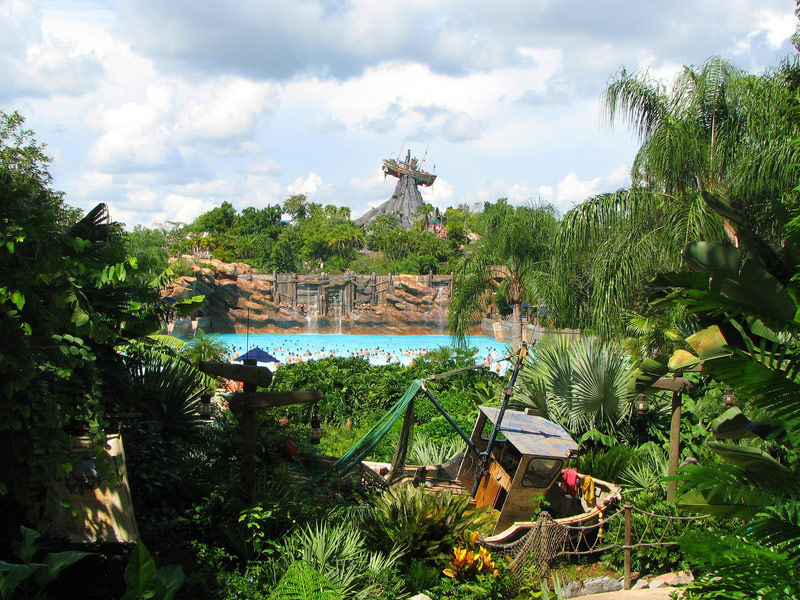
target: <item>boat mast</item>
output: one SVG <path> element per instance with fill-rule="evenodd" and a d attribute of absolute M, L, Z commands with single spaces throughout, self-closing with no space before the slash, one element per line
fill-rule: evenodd
<path fill-rule="evenodd" d="M 404 143 L 403 143 L 399 152 L 398 153 L 396 160 L 399 164 L 400 160 L 400 157 L 404 148 Z"/>
<path fill-rule="evenodd" d="M 422 170 L 422 167 L 425 161 L 425 159 L 427 155 L 428 148 L 426 146 L 426 149 L 423 155 L 422 159 L 419 164 L 418 167 L 419 170 Z"/>

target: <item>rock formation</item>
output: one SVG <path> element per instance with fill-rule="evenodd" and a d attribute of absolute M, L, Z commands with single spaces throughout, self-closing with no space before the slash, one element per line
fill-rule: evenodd
<path fill-rule="evenodd" d="M 356 220 L 357 225 L 367 226 L 380 215 L 387 214 L 395 216 L 400 226 L 408 229 L 413 225 L 417 208 L 424 203 L 423 199 L 417 185 L 412 177 L 404 175 L 397 182 L 393 196 L 376 208 L 372 209 Z"/>
<path fill-rule="evenodd" d="M 200 294 L 205 295 L 205 303 L 192 317 L 206 332 L 229 333 L 246 333 L 248 326 L 251 333 L 311 333 L 388 334 L 438 334 L 447 332 L 447 313 L 450 297 L 449 279 L 445 276 L 392 275 L 379 293 L 373 293 L 374 300 L 365 299 L 363 290 L 350 296 L 349 312 L 345 315 L 344 304 L 332 302 L 325 311 L 305 295 L 293 303 L 277 291 L 275 274 L 258 273 L 245 263 L 224 263 L 215 259 L 194 266 L 193 276 L 179 277 L 163 294 L 182 300 Z M 302 285 L 314 276 L 299 275 L 297 279 Z M 191 323 L 182 322 L 181 327 L 192 330 Z M 358 278 L 370 279 L 368 275 Z"/>

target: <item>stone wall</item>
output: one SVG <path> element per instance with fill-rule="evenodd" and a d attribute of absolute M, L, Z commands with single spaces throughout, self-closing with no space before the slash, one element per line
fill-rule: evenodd
<path fill-rule="evenodd" d="M 193 275 L 179 278 L 164 294 L 182 300 L 202 293 L 206 298 L 204 305 L 193 314 L 190 323 L 178 321 L 173 326 L 185 336 L 200 326 L 204 331 L 222 333 L 245 333 L 248 329 L 252 333 L 293 333 L 316 332 L 322 333 L 379 334 L 446 333 L 451 280 L 450 276 L 414 275 L 380 275 L 259 273 L 244 263 L 226 263 L 212 259 L 201 266 L 195 263 Z"/>

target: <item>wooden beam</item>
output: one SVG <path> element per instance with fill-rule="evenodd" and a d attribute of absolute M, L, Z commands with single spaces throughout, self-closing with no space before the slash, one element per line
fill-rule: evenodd
<path fill-rule="evenodd" d="M 266 367 L 261 367 L 252 365 L 242 365 L 204 361 L 199 362 L 199 369 L 203 372 L 208 374 L 262 387 L 268 387 L 272 381 L 272 372 Z"/>
<path fill-rule="evenodd" d="M 270 408 L 294 404 L 309 403 L 316 402 L 324 398 L 324 393 L 320 391 L 266 391 L 262 392 L 245 392 L 234 394 L 229 401 L 231 410 L 235 411 L 239 411 Z"/>
<path fill-rule="evenodd" d="M 682 412 L 681 399 L 681 390 L 673 391 L 671 406 L 671 418 L 668 463 L 668 477 L 674 477 L 677 471 L 680 454 L 680 429 Z M 675 502 L 677 495 L 677 480 L 671 480 L 667 482 L 667 500 L 671 503 Z"/>
<path fill-rule="evenodd" d="M 675 392 L 680 391 L 692 386 L 692 382 L 682 377 L 662 377 L 652 384 L 651 387 L 655 389 L 667 390 Z"/>

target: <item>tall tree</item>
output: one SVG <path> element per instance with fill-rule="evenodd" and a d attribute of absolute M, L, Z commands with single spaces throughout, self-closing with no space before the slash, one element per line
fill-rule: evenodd
<path fill-rule="evenodd" d="M 518 348 L 522 340 L 521 304 L 526 296 L 537 301 L 541 294 L 542 275 L 549 260 L 556 227 L 555 211 L 550 205 L 514 207 L 508 204 L 506 199 L 501 199 L 495 204 L 485 203 L 481 225 L 481 239 L 467 247 L 465 257 L 456 265 L 449 315 L 450 332 L 460 341 L 479 324 L 488 301 L 487 295 L 496 288 L 499 279 L 507 279 L 506 298 L 512 309 L 512 347 Z"/>
<path fill-rule="evenodd" d="M 229 202 L 224 201 L 221 205 L 199 216 L 195 221 L 192 227 L 197 233 L 207 232 L 213 235 L 220 235 L 226 233 L 231 230 L 236 219 L 236 210 Z"/>
<path fill-rule="evenodd" d="M 621 335 L 625 326 L 624 311 L 644 307 L 645 282 L 660 270 L 677 268 L 682 248 L 692 240 L 727 241 L 749 247 L 769 260 L 769 247 L 752 248 L 759 236 L 774 250 L 780 246 L 769 208 L 771 202 L 794 204 L 790 167 L 800 156 L 796 147 L 789 140 L 798 134 L 796 95 L 797 65 L 787 62 L 779 69 L 761 76 L 748 75 L 719 58 L 712 58 L 700 67 L 684 67 L 671 88 L 650 78 L 647 72 L 630 74 L 623 69 L 609 84 L 604 100 L 611 123 L 619 119 L 631 126 L 642 143 L 632 167 L 632 188 L 592 198 L 568 213 L 562 221 L 558 243 L 561 250 L 553 267 L 553 286 L 549 300 L 561 324 L 591 328 L 604 335 Z"/>

